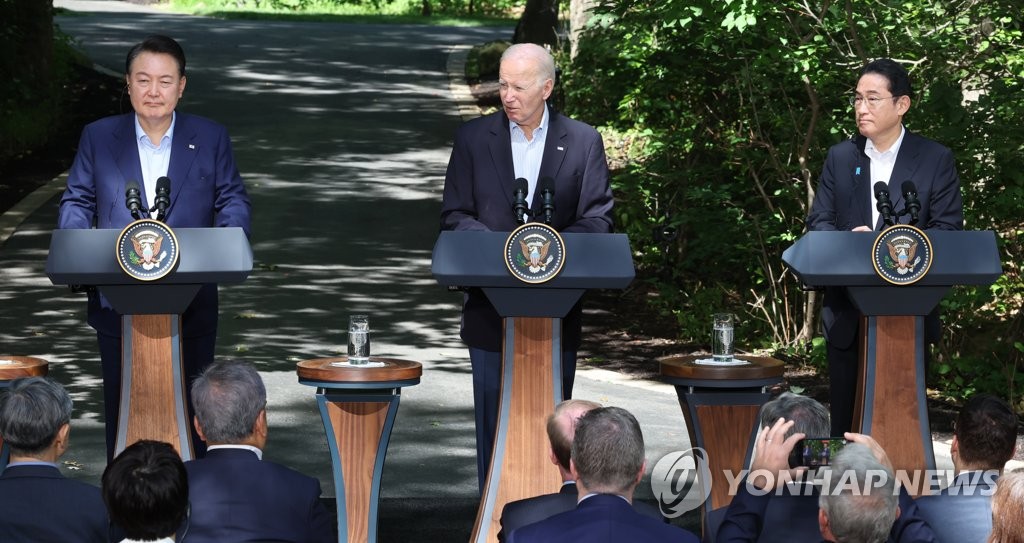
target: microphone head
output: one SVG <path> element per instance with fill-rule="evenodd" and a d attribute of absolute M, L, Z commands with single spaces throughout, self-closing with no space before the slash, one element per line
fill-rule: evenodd
<path fill-rule="evenodd" d="M 528 183 L 527 179 L 523 178 L 517 178 L 514 182 L 514 191 L 520 191 L 524 193 L 528 192 Z"/>
<path fill-rule="evenodd" d="M 874 192 L 877 198 L 884 194 L 887 198 L 889 193 L 888 184 L 882 181 L 877 181 L 874 186 Z"/>
<path fill-rule="evenodd" d="M 908 180 L 903 182 L 901 186 L 903 194 L 907 195 L 908 194 L 913 194 L 916 198 L 916 186 L 912 181 Z"/>
<path fill-rule="evenodd" d="M 126 195 L 137 194 L 140 192 L 140 188 L 139 184 L 135 181 L 129 181 L 126 185 Z"/>
<path fill-rule="evenodd" d="M 164 192 L 170 192 L 170 180 L 167 176 L 163 176 L 158 178 L 156 182 L 156 191 L 159 192 L 163 191 Z"/>
<path fill-rule="evenodd" d="M 539 180 L 538 185 L 541 191 L 548 191 L 553 193 L 555 184 L 553 179 L 549 176 L 545 176 Z"/>

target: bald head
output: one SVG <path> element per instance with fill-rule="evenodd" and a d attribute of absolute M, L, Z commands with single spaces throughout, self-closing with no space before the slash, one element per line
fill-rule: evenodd
<path fill-rule="evenodd" d="M 558 463 L 564 470 L 568 471 L 572 444 L 577 420 L 588 411 L 601 407 L 597 402 L 570 399 L 559 403 L 552 414 L 547 419 L 547 432 L 552 451 Z"/>

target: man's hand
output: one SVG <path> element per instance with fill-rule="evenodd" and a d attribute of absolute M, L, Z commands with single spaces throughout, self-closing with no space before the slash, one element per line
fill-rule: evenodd
<path fill-rule="evenodd" d="M 860 231 L 872 231 L 872 229 L 865 225 L 864 225 L 853 228 L 851 231 L 857 232 Z"/>
<path fill-rule="evenodd" d="M 796 442 L 805 437 L 803 433 L 795 433 L 786 439 L 785 434 L 794 426 L 795 422 L 780 418 L 770 427 L 764 427 L 759 431 L 756 441 L 756 451 L 751 463 L 751 471 L 747 481 L 760 489 L 773 489 L 795 479 L 798 473 L 806 470 L 805 466 L 790 470 L 789 463 L 789 456 L 794 447 Z"/>
<path fill-rule="evenodd" d="M 843 437 L 851 442 L 859 443 L 868 447 L 879 462 L 891 471 L 894 471 L 894 467 L 883 448 L 870 436 L 862 434 L 850 432 L 846 432 Z"/>

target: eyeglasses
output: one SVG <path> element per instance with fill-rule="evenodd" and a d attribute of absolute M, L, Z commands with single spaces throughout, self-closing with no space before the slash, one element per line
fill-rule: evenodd
<path fill-rule="evenodd" d="M 873 110 L 877 108 L 880 103 L 886 100 L 891 100 L 899 98 L 898 96 L 880 97 L 870 96 L 872 97 L 863 97 L 854 95 L 856 96 L 850 96 L 849 103 L 856 108 L 866 101 L 869 109 Z"/>

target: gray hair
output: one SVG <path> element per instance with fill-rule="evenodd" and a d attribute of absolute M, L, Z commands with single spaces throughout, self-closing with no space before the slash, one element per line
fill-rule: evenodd
<path fill-rule="evenodd" d="M 44 451 L 52 444 L 62 426 L 70 422 L 73 404 L 72 400 L 62 385 L 51 379 L 44 377 L 28 377 L 13 380 L 4 394 L 0 395 L 0 436 L 10 448 L 12 453 L 18 455 L 30 455 Z"/>
<path fill-rule="evenodd" d="M 834 457 L 831 471 L 825 480 L 819 502 L 828 519 L 830 529 L 838 541 L 844 543 L 881 543 L 887 540 L 897 515 L 898 495 L 896 488 L 896 479 L 892 471 L 878 461 L 867 446 L 857 443 L 849 443 Z"/>
<path fill-rule="evenodd" d="M 760 413 L 760 427 L 771 427 L 779 418 L 796 421 L 794 425 L 786 434 L 787 438 L 797 432 L 802 433 L 807 437 L 825 437 L 831 434 L 829 411 L 820 402 L 809 397 L 793 393 L 787 391 L 762 406 Z"/>
<path fill-rule="evenodd" d="M 502 64 L 507 59 L 524 59 L 534 61 L 535 71 L 539 83 L 543 83 L 544 80 L 549 79 L 554 83 L 555 82 L 556 74 L 554 59 L 548 50 L 539 45 L 531 43 L 518 43 L 507 48 L 503 53 L 501 57 Z"/>
<path fill-rule="evenodd" d="M 263 381 L 252 364 L 244 361 L 218 361 L 206 368 L 192 383 L 192 402 L 196 417 L 208 442 L 213 443 L 230 443 L 242 440 L 253 433 L 255 423 L 260 413 L 266 406 L 266 391 Z"/>
<path fill-rule="evenodd" d="M 645 456 L 644 441 L 640 427 L 635 417 L 626 410 L 616 407 L 603 407 L 588 411 L 577 420 L 571 456 L 580 482 L 591 492 L 599 492 L 623 494 L 631 491 L 635 484 L 637 475 L 644 464 Z"/>

